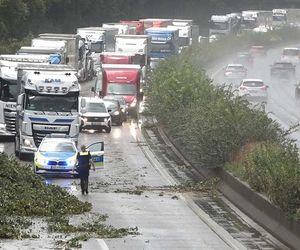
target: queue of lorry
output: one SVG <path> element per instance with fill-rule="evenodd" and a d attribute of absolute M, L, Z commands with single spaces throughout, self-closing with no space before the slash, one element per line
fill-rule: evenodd
<path fill-rule="evenodd" d="M 212 15 L 209 21 L 209 41 L 212 42 L 218 40 L 223 37 L 227 35 L 238 34 L 245 31 L 264 32 L 280 27 L 285 26 L 289 26 L 300 27 L 300 9 L 293 9 L 284 9 L 262 10 L 246 10 L 239 13 L 232 13 L 221 15 Z"/>
<path fill-rule="evenodd" d="M 160 61 L 177 54 L 183 49 L 198 41 L 199 30 L 192 20 L 162 19 L 150 18 L 152 19 L 128 20 L 123 20 L 117 23 L 107 23 L 99 27 L 81 27 L 77 29 L 75 34 L 42 33 L 32 40 L 30 46 L 23 46 L 17 50 L 16 54 L 0 55 L 0 137 L 13 137 L 15 142 L 15 155 L 22 159 L 29 154 L 34 154 L 38 149 L 44 138 L 53 134 L 66 135 L 77 143 L 79 134 L 84 125 L 98 123 L 86 121 L 83 125 L 82 112 L 88 106 L 84 100 L 80 101 L 81 83 L 95 79 L 95 84 L 91 89 L 95 96 L 109 100 L 115 96 L 124 100 L 126 107 L 126 112 L 133 115 L 137 114 L 140 103 L 143 99 L 143 88 L 148 74 Z M 118 111 L 110 114 L 113 122 Z M 110 133 L 110 126 L 105 130 Z M 120 118 L 117 123 L 122 124 Z"/>

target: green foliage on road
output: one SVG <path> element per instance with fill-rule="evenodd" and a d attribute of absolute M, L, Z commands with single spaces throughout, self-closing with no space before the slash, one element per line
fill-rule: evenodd
<path fill-rule="evenodd" d="M 78 214 L 90 211 L 91 207 L 90 203 L 79 201 L 77 197 L 68 193 L 67 191 L 60 187 L 55 185 L 48 185 L 45 183 L 43 178 L 33 173 L 30 166 L 23 166 L 15 158 L 10 158 L 4 154 L 0 154 L 0 186 L 1 190 L 0 197 L 0 215 L 15 216 L 13 215 L 22 216 L 51 216 L 59 214 L 61 215 L 70 214 Z"/>
<path fill-rule="evenodd" d="M 91 210 L 91 204 L 86 202 L 81 201 L 60 187 L 52 185 L 47 185 L 42 178 L 33 173 L 30 166 L 21 165 L 16 159 L 11 158 L 4 154 L 0 154 L 0 159 L 0 230 L 0 238 L 20 238 L 23 234 L 22 230 L 30 225 L 28 222 L 30 216 L 34 216 L 41 217 L 59 215 L 80 214 Z"/>
<path fill-rule="evenodd" d="M 162 62 L 152 74 L 146 90 L 148 111 L 157 118 L 158 122 L 165 130 L 172 141 L 194 166 L 210 168 L 220 167 L 232 163 L 234 159 L 242 153 L 244 158 L 249 160 L 233 166 L 234 172 L 243 178 L 256 190 L 264 193 L 285 212 L 294 216 L 299 216 L 300 205 L 299 201 L 300 173 L 300 166 L 296 147 L 287 136 L 292 131 L 284 131 L 279 124 L 267 116 L 263 107 L 255 109 L 251 108 L 248 102 L 241 97 L 237 97 L 231 87 L 213 85 L 203 69 L 204 65 L 212 64 L 221 56 L 226 56 L 234 51 L 243 50 L 251 45 L 264 45 L 273 46 L 300 38 L 300 32 L 292 28 L 288 28 L 261 34 L 247 34 L 237 37 L 228 37 L 221 41 L 207 45 L 199 45 L 186 50 L 180 55 Z M 253 153 L 241 151 L 245 146 L 254 144 L 261 145 L 273 145 L 260 147 Z M 288 189 L 289 195 L 285 194 Z"/>
<path fill-rule="evenodd" d="M 49 224 L 49 231 L 55 233 L 63 233 L 67 235 L 71 235 L 72 238 L 65 240 L 58 241 L 57 245 L 63 249 L 68 249 L 74 247 L 79 248 L 83 245 L 79 242 L 86 241 L 91 238 L 119 238 L 130 235 L 138 235 L 138 228 L 116 228 L 110 225 L 103 224 L 109 216 L 106 215 L 99 216 L 92 216 L 91 221 L 86 221 L 86 217 L 79 220 L 85 222 L 78 224 L 72 224 L 68 218 L 59 216 L 53 217 L 48 220 Z"/>
<path fill-rule="evenodd" d="M 42 219 L 48 223 L 48 233 L 59 233 L 64 234 L 64 237 L 72 235 L 75 238 L 60 242 L 67 247 L 75 246 L 80 247 L 79 240 L 86 239 L 93 237 L 101 237 L 113 238 L 122 237 L 127 235 L 138 234 L 137 228 L 116 228 L 112 226 L 104 224 L 108 216 L 102 215 L 92 216 L 89 214 L 90 221 L 83 219 L 79 219 L 80 223 L 76 225 L 70 223 L 71 216 L 83 214 L 90 211 L 92 207 L 91 203 L 81 201 L 76 197 L 57 185 L 50 185 L 46 184 L 44 178 L 37 175 L 31 170 L 31 166 L 22 165 L 14 158 L 10 157 L 5 154 L 0 154 L 0 239 L 6 238 L 11 239 L 34 238 L 40 236 L 32 234 L 30 228 L 33 224 L 33 219 L 37 218 Z"/>

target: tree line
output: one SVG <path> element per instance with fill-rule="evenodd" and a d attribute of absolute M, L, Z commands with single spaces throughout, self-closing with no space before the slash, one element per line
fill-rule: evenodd
<path fill-rule="evenodd" d="M 105 22 L 114 22 L 123 19 L 134 19 L 151 17 L 172 18 L 192 19 L 202 27 L 207 26 L 210 15 L 215 14 L 224 14 L 249 9 L 268 9 L 284 7 L 300 8 L 300 1 L 296 0 L 192 0 L 166 0 L 162 1 L 154 0 L 50 0 L 0 0 L 0 40 L 4 40 L 10 38 L 15 38 L 19 39 L 25 37 L 30 33 L 35 34 L 43 32 L 74 32 L 77 27 L 90 26 L 99 26 Z"/>

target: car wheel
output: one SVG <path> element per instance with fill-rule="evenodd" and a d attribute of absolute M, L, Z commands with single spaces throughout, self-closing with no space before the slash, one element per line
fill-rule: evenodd
<path fill-rule="evenodd" d="M 79 178 L 79 174 L 72 174 L 72 177 L 78 179 Z"/>
<path fill-rule="evenodd" d="M 109 127 L 105 129 L 106 133 L 110 133 L 111 131 L 111 127 Z"/>
<path fill-rule="evenodd" d="M 300 99 L 300 90 L 297 88 L 295 91 L 295 97 L 297 100 Z"/>
<path fill-rule="evenodd" d="M 120 116 L 116 123 L 117 126 L 121 126 L 123 122 Z"/>

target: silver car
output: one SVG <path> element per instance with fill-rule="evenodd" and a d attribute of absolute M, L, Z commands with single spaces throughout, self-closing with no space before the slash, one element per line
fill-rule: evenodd
<path fill-rule="evenodd" d="M 81 97 L 80 100 L 80 107 L 81 125 L 80 129 L 97 129 L 101 130 L 103 129 L 108 133 L 112 132 L 111 131 L 111 118 L 110 114 L 109 114 L 105 104 L 102 99 L 97 98 Z"/>

